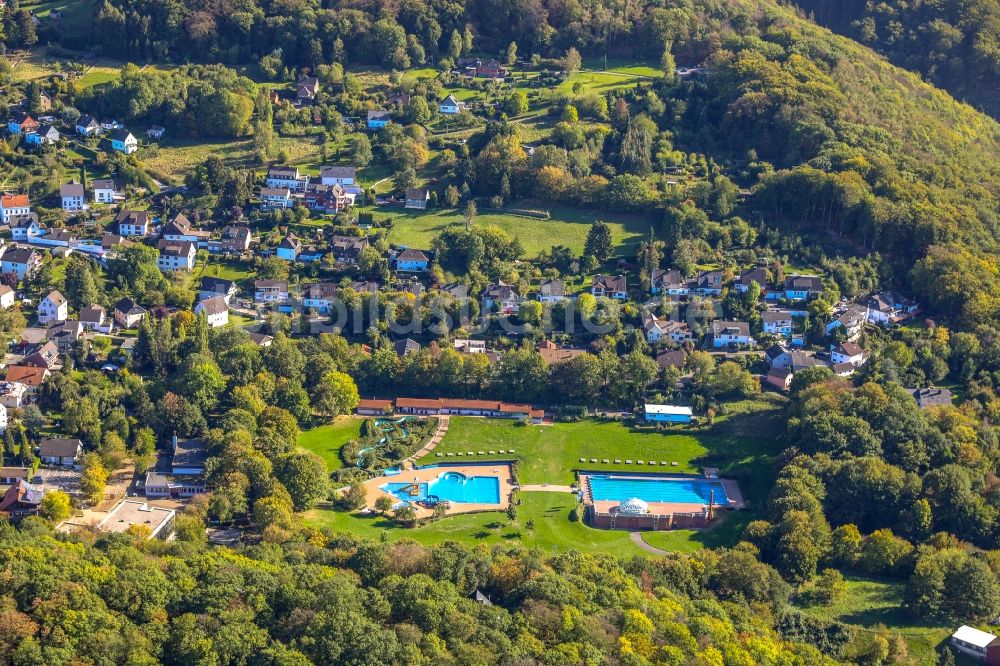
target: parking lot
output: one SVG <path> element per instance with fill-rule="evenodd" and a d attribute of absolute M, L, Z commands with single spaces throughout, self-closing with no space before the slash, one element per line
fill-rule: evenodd
<path fill-rule="evenodd" d="M 42 483 L 46 490 L 51 489 L 59 489 L 73 495 L 79 491 L 80 477 L 80 472 L 70 468 L 54 467 L 40 467 L 37 472 L 37 476 L 41 477 Z"/>

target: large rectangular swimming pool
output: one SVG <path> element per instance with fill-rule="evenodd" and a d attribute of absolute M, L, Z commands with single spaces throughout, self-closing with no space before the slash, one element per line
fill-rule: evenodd
<path fill-rule="evenodd" d="M 596 501 L 614 501 L 621 502 L 633 498 L 639 498 L 649 503 L 708 504 L 713 501 L 716 506 L 729 504 L 729 500 L 722 482 L 717 479 L 672 477 L 636 477 L 593 474 L 588 476 L 592 499 Z"/>
<path fill-rule="evenodd" d="M 469 477 L 459 472 L 449 471 L 443 473 L 437 478 L 425 483 L 415 483 L 392 482 L 379 487 L 383 490 L 404 501 L 417 502 L 430 500 L 447 501 L 455 503 L 490 504 L 500 504 L 500 482 L 497 476 L 477 476 Z"/>

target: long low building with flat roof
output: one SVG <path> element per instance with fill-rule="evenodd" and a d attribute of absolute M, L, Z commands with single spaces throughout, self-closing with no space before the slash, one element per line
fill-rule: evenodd
<path fill-rule="evenodd" d="M 474 416 L 493 418 L 529 418 L 536 423 L 542 422 L 545 415 L 543 410 L 535 409 L 529 404 L 504 403 L 500 401 L 439 398 L 401 398 L 391 399 L 362 399 L 358 405 L 357 413 L 361 415 L 383 415 L 392 413 L 425 416 L 447 415 Z"/>

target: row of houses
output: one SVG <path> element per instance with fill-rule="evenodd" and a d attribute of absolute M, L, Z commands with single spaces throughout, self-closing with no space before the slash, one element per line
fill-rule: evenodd
<path fill-rule="evenodd" d="M 99 122 L 90 115 L 82 115 L 77 121 L 74 129 L 78 135 L 87 137 L 107 134 L 112 150 L 128 155 L 138 151 L 138 139 L 119 123 L 113 120 Z M 54 118 L 47 118 L 45 124 L 24 111 L 15 111 L 8 120 L 7 127 L 8 132 L 13 135 L 23 135 L 29 144 L 42 145 L 52 145 L 59 142 L 62 136 L 54 124 Z M 161 128 L 152 128 L 158 139 L 163 133 Z"/>
<path fill-rule="evenodd" d="M 272 166 L 268 170 L 264 185 L 260 191 L 261 207 L 267 209 L 286 209 L 298 205 L 304 205 L 310 210 L 326 214 L 338 213 L 354 205 L 357 196 L 362 192 L 356 181 L 356 171 L 354 167 L 346 166 L 322 166 L 318 179 L 314 180 L 307 174 L 300 173 L 297 167 Z"/>

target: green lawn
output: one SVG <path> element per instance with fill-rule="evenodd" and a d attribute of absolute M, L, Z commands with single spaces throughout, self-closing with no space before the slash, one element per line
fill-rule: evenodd
<path fill-rule="evenodd" d="M 241 262 L 233 261 L 224 261 L 216 259 L 210 259 L 203 267 L 200 276 L 207 277 L 216 277 L 236 281 L 245 280 L 254 276 L 256 272 Z"/>
<path fill-rule="evenodd" d="M 382 517 L 361 516 L 337 511 L 314 510 L 304 514 L 305 521 L 313 525 L 356 534 L 377 540 L 385 537 L 392 542 L 404 538 L 411 538 L 426 545 L 435 545 L 451 540 L 473 545 L 482 543 L 488 545 L 520 543 L 529 548 L 536 548 L 546 551 L 561 551 L 573 549 L 584 552 L 606 552 L 621 556 L 641 555 L 646 553 L 632 543 L 627 532 L 593 529 L 581 522 L 570 521 L 569 513 L 576 504 L 575 496 L 567 493 L 539 492 L 523 492 L 518 495 L 522 502 L 518 507 L 517 519 L 512 525 L 504 512 L 489 512 L 454 516 L 416 528 L 408 529 L 399 527 L 390 520 Z M 534 529 L 529 531 L 525 525 L 529 519 L 534 521 Z"/>
<path fill-rule="evenodd" d="M 902 581 L 857 575 L 846 575 L 847 594 L 843 600 L 830 606 L 809 606 L 801 609 L 808 614 L 825 619 L 858 625 L 862 629 L 880 624 L 885 625 L 889 631 L 903 635 L 907 640 L 911 655 L 920 663 L 933 663 L 936 659 L 934 648 L 949 636 L 953 628 L 944 626 L 921 624 L 908 615 L 903 607 L 904 585 Z"/>
<path fill-rule="evenodd" d="M 350 441 L 360 437 L 360 428 L 365 419 L 350 417 L 338 417 L 335 422 L 304 431 L 299 436 L 298 443 L 301 447 L 311 451 L 323 458 L 327 465 L 328 470 L 333 471 L 344 467 L 340 454 L 341 448 Z"/>
<path fill-rule="evenodd" d="M 551 215 L 550 219 L 539 219 L 493 212 L 485 212 L 476 216 L 475 225 L 497 225 L 513 235 L 519 237 L 528 257 L 534 256 L 541 250 L 548 250 L 555 245 L 566 245 L 575 252 L 582 252 L 588 230 L 595 219 L 609 223 L 618 255 L 628 255 L 647 232 L 650 221 L 644 216 L 580 210 L 562 206 L 547 206 Z M 392 242 L 403 245 L 425 248 L 429 247 L 432 239 L 449 226 L 464 226 L 464 217 L 461 211 L 449 209 L 422 211 L 396 211 L 390 214 L 393 224 L 389 237 Z M 381 218 L 383 213 L 378 213 L 376 217 Z"/>
<path fill-rule="evenodd" d="M 515 450 L 513 455 L 473 455 L 470 460 L 519 459 L 519 481 L 523 484 L 569 484 L 575 480 L 574 469 L 582 468 L 600 470 L 653 471 L 672 473 L 699 473 L 704 466 L 719 467 L 723 472 L 738 478 L 745 476 L 754 485 L 763 474 L 766 483 L 770 477 L 771 457 L 778 452 L 781 443 L 774 440 L 692 430 L 690 434 L 681 432 L 636 432 L 621 423 L 590 420 L 571 423 L 556 423 L 550 426 L 522 426 L 512 421 L 483 419 L 468 417 L 452 417 L 447 435 L 424 462 L 440 461 L 435 454 L 453 452 Z M 636 465 L 637 459 L 668 462 L 667 466 Z M 467 455 L 461 456 L 448 457 L 451 462 L 470 459 Z M 621 464 L 613 464 L 615 459 L 623 460 Z M 633 460 L 633 464 L 627 465 L 624 460 Z M 677 466 L 668 465 L 676 460 Z"/>

